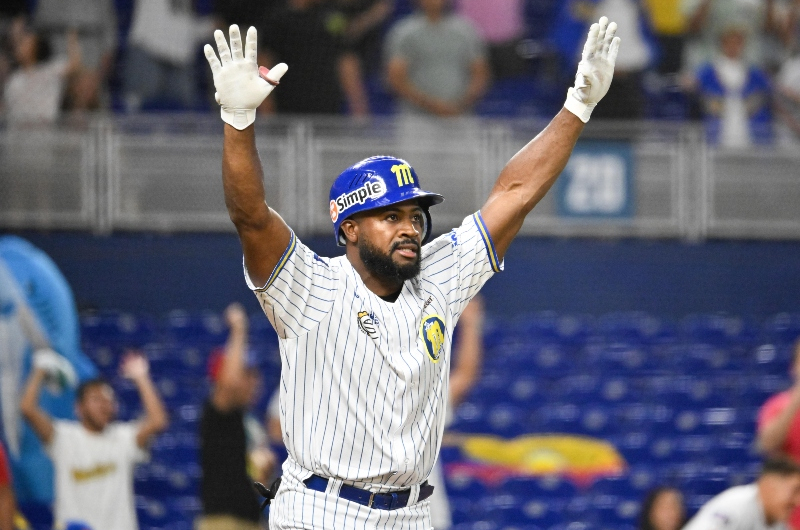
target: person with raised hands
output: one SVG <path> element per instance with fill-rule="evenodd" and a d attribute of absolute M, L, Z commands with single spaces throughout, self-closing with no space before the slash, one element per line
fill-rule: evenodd
<path fill-rule="evenodd" d="M 270 503 L 270 526 L 273 530 L 339 528 L 372 530 L 399 527 L 416 530 L 431 529 L 430 500 L 435 488 L 427 482 L 438 456 L 447 415 L 453 329 L 487 280 L 504 268 L 503 258 L 527 215 L 551 187 L 568 162 L 574 146 L 598 102 L 608 92 L 620 43 L 613 23 L 603 16 L 590 30 L 573 87 L 569 89 L 565 105 L 547 127 L 506 163 L 482 209 L 467 216 L 458 228 L 427 242 L 432 230 L 429 208 L 443 201 L 442 195 L 422 190 L 418 174 L 406 161 L 389 156 L 370 157 L 346 169 L 333 183 L 328 204 L 336 243 L 346 248 L 344 257 L 323 258 L 304 245 L 265 200 L 262 168 L 255 145 L 254 112 L 288 69 L 282 64 L 269 71 L 256 65 L 256 30 L 249 29 L 244 53 L 238 26 L 230 26 L 230 49 L 221 32 L 215 32 L 219 57 L 209 45 L 206 50 L 224 120 L 222 175 L 226 204 L 243 246 L 245 278 L 279 337 L 282 363 L 278 405 L 283 441 L 288 454 L 279 487 L 259 488 Z"/>

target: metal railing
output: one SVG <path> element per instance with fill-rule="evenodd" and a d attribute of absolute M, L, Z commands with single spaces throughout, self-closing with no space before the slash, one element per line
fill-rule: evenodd
<path fill-rule="evenodd" d="M 146 116 L 96 117 L 81 126 L 0 130 L 0 228 L 84 229 L 102 233 L 118 230 L 186 231 L 226 231 L 232 229 L 224 204 L 221 181 L 222 126 L 216 116 Z M 618 218 L 566 218 L 558 212 L 558 195 L 551 191 L 527 218 L 521 233 L 533 235 L 606 237 L 735 238 L 800 239 L 800 150 L 781 148 L 728 151 L 714 149 L 705 143 L 702 128 L 694 124 L 648 123 L 590 123 L 582 139 L 622 141 L 631 148 L 633 162 L 632 215 Z M 441 122 L 415 121 L 400 117 L 355 121 L 345 118 L 271 118 L 258 121 L 258 147 L 265 170 L 265 185 L 268 201 L 299 234 L 329 233 L 328 202 L 329 185 L 342 169 L 363 158 L 377 154 L 394 154 L 410 160 L 428 189 L 443 193 L 447 200 L 432 211 L 438 231 L 454 226 L 483 203 L 505 162 L 547 124 L 467 118 Z"/>

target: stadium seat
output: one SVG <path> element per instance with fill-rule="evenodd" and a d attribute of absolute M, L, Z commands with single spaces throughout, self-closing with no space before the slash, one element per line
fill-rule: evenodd
<path fill-rule="evenodd" d="M 533 499 L 567 499 L 575 495 L 577 491 L 575 486 L 567 480 L 556 475 L 539 477 L 529 477 L 525 476 L 508 478 L 500 485 L 499 490 L 502 494 L 510 496 L 520 501 L 525 501 Z"/>
<path fill-rule="evenodd" d="M 800 336 L 800 313 L 780 313 L 769 318 L 763 326 L 764 333 L 769 340 L 786 345 L 793 344 Z"/>

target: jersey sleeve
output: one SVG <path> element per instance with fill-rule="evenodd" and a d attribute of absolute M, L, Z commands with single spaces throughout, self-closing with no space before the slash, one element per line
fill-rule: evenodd
<path fill-rule="evenodd" d="M 290 243 L 264 286 L 260 287 L 254 286 L 245 267 L 245 277 L 248 285 L 255 293 L 263 310 L 279 336 L 283 338 L 297 337 L 309 332 L 322 320 L 332 307 L 336 290 L 336 282 L 337 274 L 329 260 L 320 257 L 299 241 L 292 231 Z"/>
<path fill-rule="evenodd" d="M 453 317 L 457 320 L 466 306 L 493 274 L 503 270 L 504 262 L 499 260 L 491 237 L 479 211 L 465 219 L 459 227 L 439 237 L 423 248 L 422 280 L 436 284 L 446 299 Z"/>

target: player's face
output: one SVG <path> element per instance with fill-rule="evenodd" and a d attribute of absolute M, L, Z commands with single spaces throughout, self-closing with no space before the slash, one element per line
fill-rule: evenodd
<path fill-rule="evenodd" d="M 77 409 L 78 415 L 86 427 L 93 431 L 101 431 L 115 418 L 117 406 L 113 391 L 108 385 L 96 385 L 87 389 L 82 399 L 78 404 Z"/>
<path fill-rule="evenodd" d="M 766 478 L 762 495 L 762 500 L 764 504 L 764 511 L 766 518 L 774 524 L 776 522 L 783 522 L 788 520 L 794 508 L 800 504 L 800 474 L 795 473 L 786 476 L 776 475 L 771 475 Z"/>
<path fill-rule="evenodd" d="M 414 201 L 407 201 L 388 207 L 365 212 L 357 218 L 359 230 L 359 256 L 368 270 L 377 276 L 404 281 L 412 278 L 419 274 L 420 268 L 421 241 L 425 215 L 421 207 Z"/>

